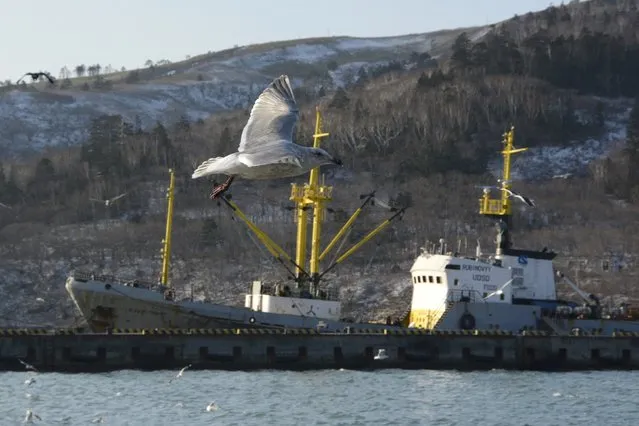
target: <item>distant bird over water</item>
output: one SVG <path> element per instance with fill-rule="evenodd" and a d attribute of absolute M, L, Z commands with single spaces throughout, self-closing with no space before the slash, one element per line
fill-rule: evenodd
<path fill-rule="evenodd" d="M 102 200 L 95 199 L 91 198 L 90 200 L 95 202 L 104 203 L 105 206 L 107 207 L 111 205 L 116 201 L 128 194 L 125 192 L 110 199 Z"/>
<path fill-rule="evenodd" d="M 20 359 L 17 360 L 28 370 L 35 371 L 33 372 L 38 372 L 38 370 L 32 365 Z"/>
<path fill-rule="evenodd" d="M 227 191 L 236 176 L 246 179 L 271 179 L 291 177 L 301 175 L 316 167 L 327 164 L 343 165 L 341 161 L 322 149 L 302 146 L 292 142 L 293 130 L 299 116 L 299 112 L 288 76 L 283 75 L 276 79 L 263 91 L 254 104 L 248 121 L 243 130 L 238 151 L 223 157 L 212 158 L 203 162 L 194 172 L 191 178 L 196 179 L 207 175 L 222 174 L 229 176 L 224 183 L 214 186 L 210 195 L 211 200 L 217 198 Z"/>
<path fill-rule="evenodd" d="M 31 77 L 32 81 L 32 82 L 36 82 L 40 80 L 41 77 L 45 77 L 49 82 L 50 84 L 54 84 L 55 80 L 49 73 L 45 72 L 26 72 L 16 83 L 16 85 L 20 83 L 25 77 Z"/>
<path fill-rule="evenodd" d="M 178 372 L 176 376 L 169 381 L 169 383 L 176 379 L 182 377 L 185 371 L 193 365 L 191 364 L 188 365 L 184 367 Z"/>

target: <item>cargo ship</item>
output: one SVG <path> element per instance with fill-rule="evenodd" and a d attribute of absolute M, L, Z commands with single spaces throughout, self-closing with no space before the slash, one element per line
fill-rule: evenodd
<path fill-rule="evenodd" d="M 572 335 L 576 333 L 601 334 L 609 335 L 613 332 L 639 332 L 639 312 L 628 305 L 603 307 L 597 295 L 585 292 L 553 265 L 556 253 L 546 248 L 537 251 L 514 248 L 511 243 L 512 219 L 511 199 L 516 198 L 534 207 L 534 202 L 511 188 L 511 156 L 528 148 L 514 148 L 514 127 L 503 135 L 503 168 L 499 186 L 485 186 L 479 202 L 479 213 L 495 221 L 497 231 L 495 252 L 488 255 L 482 253 L 479 243 L 474 257 L 464 256 L 449 250 L 444 238 L 437 244 L 424 247 L 411 268 L 413 291 L 409 321 L 409 327 L 446 330 L 502 330 L 511 332 L 544 331 L 559 335 Z M 579 302 L 560 300 L 557 295 L 557 282 L 562 279 L 580 298 Z M 495 191 L 500 195 L 493 198 Z"/>
<path fill-rule="evenodd" d="M 374 201 L 374 193 L 364 196 L 362 204 L 345 223 L 324 249 L 320 247 L 322 227 L 327 203 L 332 200 L 332 187 L 320 182 L 319 167 L 311 170 L 308 183 L 301 185 L 292 184 L 290 199 L 295 205 L 294 212 L 297 224 L 296 253 L 292 257 L 250 220 L 228 195 L 220 199 L 229 208 L 233 215 L 244 223 L 268 251 L 294 278 L 292 282 L 280 282 L 269 285 L 257 280 L 248 286 L 244 307 L 184 299 L 178 300 L 170 275 L 170 263 L 175 181 L 174 170 L 169 170 L 170 181 L 167 193 L 167 210 L 166 229 L 162 251 L 162 267 L 159 282 L 148 282 L 83 271 L 72 271 L 66 281 L 66 289 L 91 330 L 97 332 L 119 329 L 170 329 L 249 327 L 263 327 L 309 329 L 335 331 L 350 327 L 366 328 L 399 327 L 402 321 L 396 320 L 394 324 L 379 324 L 359 323 L 343 318 L 338 289 L 326 284 L 324 276 L 349 257 L 368 241 L 404 214 L 405 209 L 401 208 L 389 213 L 389 217 L 346 251 L 338 254 L 336 259 L 321 270 L 321 263 L 333 249 L 341 243 L 361 212 Z M 321 114 L 317 108 L 313 147 L 319 147 L 321 139 L 330 134 L 321 130 Z M 308 225 L 312 226 L 310 256 L 307 256 Z"/>

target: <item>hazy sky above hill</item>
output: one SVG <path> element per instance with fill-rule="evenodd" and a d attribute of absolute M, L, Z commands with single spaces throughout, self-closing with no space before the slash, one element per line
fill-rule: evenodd
<path fill-rule="evenodd" d="M 180 61 L 187 55 L 195 55 L 241 45 L 299 38 L 344 35 L 364 37 L 386 36 L 425 32 L 443 29 L 489 24 L 523 13 L 540 10 L 549 6 L 549 0 L 325 0 L 321 2 L 282 0 L 273 1 L 257 0 L 69 0 L 18 2 L 14 0 L 0 0 L 0 81 L 7 79 L 16 80 L 27 71 L 47 70 L 57 77 L 61 68 L 66 65 L 71 70 L 78 64 L 100 64 L 104 67 L 109 64 L 118 69 L 124 66 L 128 69 L 142 67 L 146 59 Z"/>

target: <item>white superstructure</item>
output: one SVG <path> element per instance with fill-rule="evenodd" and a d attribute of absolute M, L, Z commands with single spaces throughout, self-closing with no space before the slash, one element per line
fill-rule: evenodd
<path fill-rule="evenodd" d="M 341 313 L 341 304 L 337 298 L 337 292 L 331 291 L 320 292 L 322 293 L 320 298 L 301 297 L 295 297 L 291 294 L 291 290 L 286 286 L 276 285 L 273 291 L 274 294 L 265 293 L 265 288 L 261 281 L 254 281 L 251 287 L 251 293 L 245 295 L 245 307 L 257 312 L 282 314 L 298 316 L 310 316 L 318 318 L 339 321 Z"/>
<path fill-rule="evenodd" d="M 413 285 L 413 294 L 411 306 L 410 324 L 414 327 L 431 328 L 435 326 L 450 303 L 459 302 L 512 304 L 514 299 L 527 300 L 540 300 L 556 301 L 556 293 L 552 262 L 555 253 L 517 250 L 506 250 L 499 254 L 485 258 L 479 257 L 466 257 L 446 252 L 443 244 L 437 252 L 426 250 L 416 259 L 411 269 L 411 277 Z"/>

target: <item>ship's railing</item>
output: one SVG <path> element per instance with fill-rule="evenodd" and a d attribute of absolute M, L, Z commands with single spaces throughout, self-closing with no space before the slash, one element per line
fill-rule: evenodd
<path fill-rule="evenodd" d="M 159 284 L 137 279 L 125 279 L 111 275 L 107 275 L 90 272 L 78 271 L 71 271 L 70 276 L 77 280 L 84 281 L 90 280 L 95 281 L 109 283 L 114 284 L 112 283 L 128 286 L 138 287 L 150 289 L 156 289 L 162 286 Z"/>
<path fill-rule="evenodd" d="M 325 200 L 330 200 L 332 197 L 332 187 L 326 186 L 320 186 L 317 191 L 313 188 L 306 185 L 302 185 L 298 186 L 293 186 L 291 192 L 291 199 L 299 199 L 304 198 L 305 195 L 311 198 L 321 198 Z"/>
<path fill-rule="evenodd" d="M 478 302 L 486 302 L 486 301 L 480 292 L 476 290 L 452 289 L 448 291 L 447 298 L 447 302 L 451 303 L 464 302 L 469 302 L 473 303 Z"/>
<path fill-rule="evenodd" d="M 320 287 L 317 291 L 315 295 L 311 294 L 308 290 L 291 288 L 287 285 L 279 284 L 268 285 L 266 284 L 262 284 L 261 289 L 261 294 L 284 297 L 293 297 L 307 299 L 316 299 L 334 301 L 339 301 L 340 299 L 338 289 L 331 287 Z"/>

